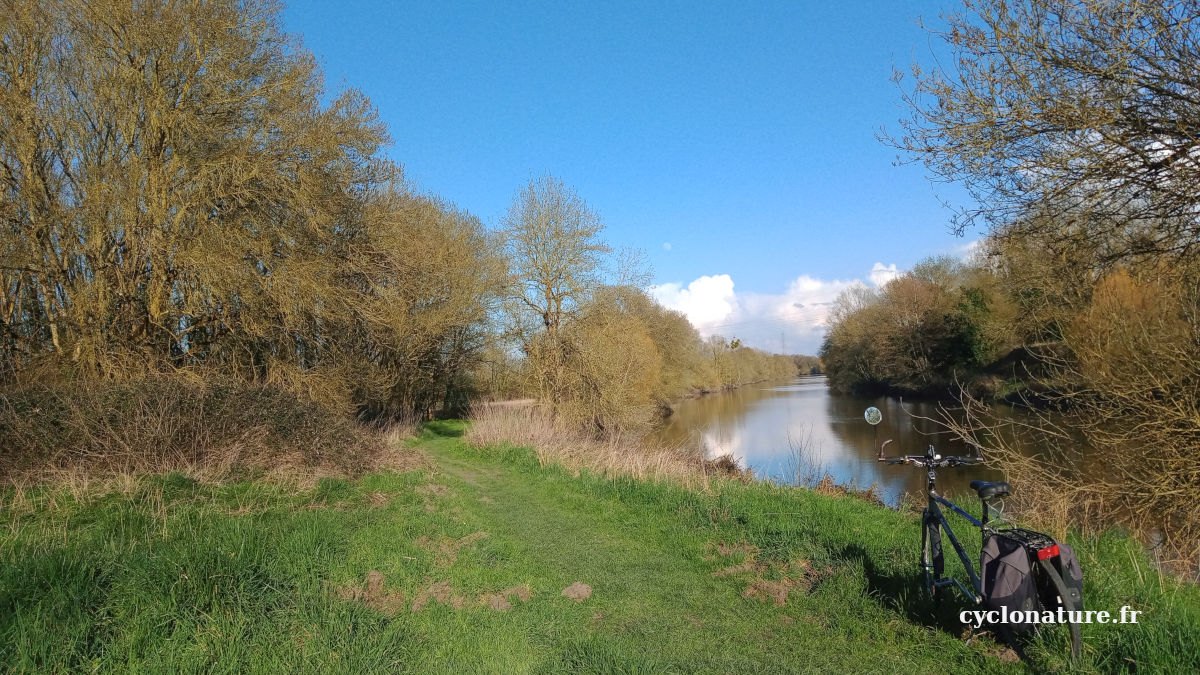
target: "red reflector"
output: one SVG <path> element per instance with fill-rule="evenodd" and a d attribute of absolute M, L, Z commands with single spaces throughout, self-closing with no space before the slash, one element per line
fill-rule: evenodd
<path fill-rule="evenodd" d="M 1038 560 L 1044 560 L 1056 557 L 1060 554 L 1058 545 L 1054 543 L 1054 545 L 1041 549 L 1037 553 Z"/>

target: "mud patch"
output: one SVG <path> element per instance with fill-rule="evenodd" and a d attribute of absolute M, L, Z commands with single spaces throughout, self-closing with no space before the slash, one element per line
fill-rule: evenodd
<path fill-rule="evenodd" d="M 465 604 L 465 598 L 455 593 L 447 581 L 432 582 L 418 593 L 413 602 L 412 607 L 412 612 L 420 612 L 433 602 L 456 609 L 461 609 Z"/>
<path fill-rule="evenodd" d="M 561 594 L 577 602 L 581 602 L 591 596 L 592 592 L 592 587 L 586 584 L 577 581 L 562 590 Z"/>
<path fill-rule="evenodd" d="M 453 539 L 444 535 L 439 535 L 435 541 L 424 535 L 413 542 L 418 546 L 433 553 L 435 557 L 435 564 L 442 567 L 452 566 L 456 562 L 460 549 L 470 545 L 479 540 L 488 537 L 488 532 L 479 531 L 457 539 Z"/>
<path fill-rule="evenodd" d="M 492 593 L 488 593 L 480 594 L 479 601 L 482 605 L 496 611 L 506 611 L 512 607 L 510 599 L 513 595 L 523 602 L 528 602 L 532 596 L 531 590 L 525 585 L 511 587 Z"/>
<path fill-rule="evenodd" d="M 342 600 L 359 602 L 378 611 L 389 614 L 396 614 L 404 608 L 405 598 L 403 594 L 397 591 L 385 589 L 384 575 L 376 570 L 372 570 L 367 574 L 365 586 L 349 587 L 341 587 L 337 589 L 337 594 Z"/>

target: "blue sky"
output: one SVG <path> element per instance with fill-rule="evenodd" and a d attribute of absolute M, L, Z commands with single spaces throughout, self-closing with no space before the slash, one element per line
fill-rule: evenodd
<path fill-rule="evenodd" d="M 375 102 L 395 141 L 389 151 L 419 188 L 438 194 L 495 226 L 525 180 L 549 172 L 577 190 L 604 218 L 611 243 L 645 249 L 654 270 L 656 298 L 688 314 L 701 330 L 739 337 L 759 347 L 815 353 L 823 328 L 824 305 L 851 281 L 877 282 L 931 254 L 957 252 L 979 235 L 956 238 L 947 229 L 950 214 L 936 198 L 962 199 L 955 186 L 930 185 L 921 166 L 893 166 L 895 152 L 874 138 L 882 126 L 895 131 L 903 111 L 890 69 L 930 58 L 930 40 L 917 24 L 919 16 L 933 23 L 949 3 L 923 2 L 836 3 L 596 2 L 350 2 L 291 2 L 283 13 L 285 27 L 318 56 L 330 87 L 359 87 Z"/>

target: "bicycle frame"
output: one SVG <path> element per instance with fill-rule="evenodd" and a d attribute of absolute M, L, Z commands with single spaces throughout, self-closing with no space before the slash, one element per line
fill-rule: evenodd
<path fill-rule="evenodd" d="M 991 507 L 983 500 L 983 520 L 978 519 L 937 492 L 936 485 L 936 462 L 942 459 L 930 445 L 924 457 L 912 456 L 897 459 L 904 461 L 924 461 L 927 472 L 927 503 L 922 515 L 922 541 L 920 566 L 924 572 L 926 591 L 934 596 L 937 589 L 954 585 L 976 604 L 982 603 L 982 584 L 973 562 L 955 533 L 942 507 L 963 518 L 979 529 L 985 538 L 991 530 L 988 525 Z M 944 564 L 941 542 L 941 534 L 944 530 L 969 577 L 970 587 L 954 576 L 943 578 Z M 946 458 L 960 462 L 977 460 L 960 458 Z M 881 460 L 885 459 L 881 447 L 879 456 Z"/>
<path fill-rule="evenodd" d="M 981 582 L 973 563 L 962 544 L 958 539 L 941 508 L 944 505 L 973 525 L 980 528 L 982 533 L 987 530 L 986 521 L 980 521 L 941 495 L 931 488 L 928 493 L 927 505 L 923 520 L 923 539 L 929 537 L 930 526 L 937 531 L 944 530 L 969 577 L 972 588 L 969 588 L 956 577 L 933 578 L 928 582 L 931 591 L 943 587 L 954 585 L 977 604 L 982 603 Z M 934 568 L 934 561 L 925 559 L 932 549 L 923 542 L 921 567 L 926 570 L 927 576 Z M 985 504 L 985 520 L 987 516 L 987 508 Z M 937 544 L 940 544 L 940 532 Z M 937 570 L 939 577 L 942 570 Z M 931 486 L 933 471 L 931 470 Z"/>

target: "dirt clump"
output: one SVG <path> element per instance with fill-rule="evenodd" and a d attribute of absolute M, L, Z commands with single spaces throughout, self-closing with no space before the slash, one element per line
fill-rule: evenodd
<path fill-rule="evenodd" d="M 427 536 L 423 535 L 413 542 L 418 546 L 435 554 L 435 561 L 438 566 L 445 567 L 453 565 L 457 560 L 458 555 L 461 549 L 479 540 L 488 537 L 488 532 L 480 531 L 455 539 L 439 534 L 436 540 L 432 540 Z"/>
<path fill-rule="evenodd" d="M 817 485 L 812 488 L 815 493 L 827 496 L 846 496 L 878 506 L 885 505 L 877 491 L 877 486 L 873 484 L 867 489 L 858 488 L 851 485 L 838 484 L 831 475 L 826 474 Z"/>
<path fill-rule="evenodd" d="M 421 612 L 431 601 L 455 609 L 461 609 L 465 604 L 465 599 L 455 593 L 447 581 L 432 582 L 424 589 L 418 593 L 413 602 L 412 607 L 412 612 Z"/>
<path fill-rule="evenodd" d="M 808 560 L 797 560 L 790 563 L 760 563 L 750 560 L 740 565 L 732 566 L 712 573 L 712 577 L 720 577 L 751 573 L 755 575 L 743 592 L 741 597 L 772 601 L 778 606 L 784 606 L 790 593 L 794 590 L 809 591 L 822 580 L 833 573 L 832 569 L 816 570 Z"/>
<path fill-rule="evenodd" d="M 993 653 L 1000 661 L 1001 663 L 1010 665 L 1020 663 L 1021 659 L 1017 652 L 1010 648 L 1006 648 Z"/>
<path fill-rule="evenodd" d="M 480 594 L 479 603 L 496 611 L 505 611 L 511 608 L 510 597 L 515 596 L 523 602 L 528 602 L 532 596 L 531 590 L 526 585 L 510 587 L 493 593 Z"/>
<path fill-rule="evenodd" d="M 561 594 L 577 602 L 581 602 L 591 596 L 592 592 L 592 587 L 586 584 L 577 581 L 562 590 Z"/>
<path fill-rule="evenodd" d="M 365 588 L 359 586 L 338 588 L 337 593 L 340 598 L 347 601 L 356 601 L 383 613 L 394 614 L 402 610 L 405 603 L 405 596 L 398 591 L 385 589 L 384 575 L 376 570 L 371 570 L 367 575 Z"/>
<path fill-rule="evenodd" d="M 370 505 L 377 508 L 387 505 L 390 501 L 391 495 L 381 492 L 376 491 L 369 494 L 368 496 Z"/>
<path fill-rule="evenodd" d="M 766 580 L 760 578 L 753 581 L 745 590 L 742 595 L 743 598 L 770 599 L 778 606 L 784 606 L 791 590 L 796 584 L 795 580 L 786 578 L 775 581 Z"/>
<path fill-rule="evenodd" d="M 753 479 L 753 472 L 748 468 L 743 468 L 735 457 L 729 454 L 724 454 L 712 459 L 706 459 L 701 462 L 706 475 L 713 475 L 729 477 L 737 479 L 743 482 L 748 482 Z"/>

